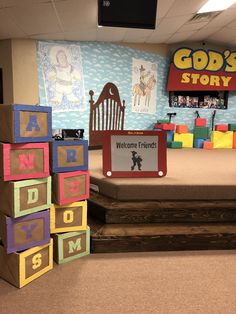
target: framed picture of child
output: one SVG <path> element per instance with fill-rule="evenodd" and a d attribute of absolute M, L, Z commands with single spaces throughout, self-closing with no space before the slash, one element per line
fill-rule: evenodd
<path fill-rule="evenodd" d="M 166 160 L 166 135 L 165 131 L 157 130 L 159 131 L 108 131 L 104 132 L 103 141 L 103 174 L 107 177 L 161 177 L 165 176 L 167 171 Z"/>

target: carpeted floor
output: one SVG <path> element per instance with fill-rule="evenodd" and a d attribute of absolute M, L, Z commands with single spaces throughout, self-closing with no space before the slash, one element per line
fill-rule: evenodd
<path fill-rule="evenodd" d="M 236 251 L 198 251 L 196 252 L 164 252 L 116 254 L 102 254 L 92 255 L 61 266 L 56 265 L 53 270 L 20 290 L 0 280 L 0 314 L 55 313 L 59 314 L 74 313 L 93 313 L 98 314 L 127 313 L 196 314 L 236 314 Z"/>

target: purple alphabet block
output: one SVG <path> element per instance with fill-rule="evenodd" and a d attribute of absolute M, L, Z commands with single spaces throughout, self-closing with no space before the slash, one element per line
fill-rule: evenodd
<path fill-rule="evenodd" d="M 3 244 L 6 249 L 7 254 L 14 252 L 21 251 L 32 247 L 41 245 L 46 244 L 50 242 L 50 227 L 49 218 L 50 220 L 49 210 L 35 213 L 23 217 L 17 218 L 12 218 L 7 216 L 3 214 L 0 215 L 0 236 L 2 239 Z"/>

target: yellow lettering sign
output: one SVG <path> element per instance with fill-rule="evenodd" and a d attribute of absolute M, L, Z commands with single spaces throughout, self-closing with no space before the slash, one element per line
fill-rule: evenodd
<path fill-rule="evenodd" d="M 183 73 L 181 79 L 181 83 L 190 83 L 195 85 L 198 84 L 204 85 L 204 86 L 209 84 L 211 86 L 219 86 L 228 87 L 229 85 L 229 83 L 232 78 L 233 77 L 227 76 L 208 75 L 204 74 L 202 75 L 195 73 L 189 73 L 185 72 L 187 73 Z"/>

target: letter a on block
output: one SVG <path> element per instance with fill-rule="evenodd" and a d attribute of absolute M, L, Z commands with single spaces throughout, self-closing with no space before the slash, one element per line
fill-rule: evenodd
<path fill-rule="evenodd" d="M 34 156 L 35 158 L 34 154 L 29 154 L 27 155 L 23 154 L 19 154 L 19 170 L 25 170 L 26 168 L 30 169 L 34 169 Z"/>
<path fill-rule="evenodd" d="M 38 189 L 36 188 L 31 188 L 33 189 L 29 189 L 28 192 L 28 197 L 27 204 L 32 204 L 38 201 Z"/>
<path fill-rule="evenodd" d="M 75 241 L 77 242 L 71 241 L 69 241 L 68 243 L 69 249 L 69 253 L 71 253 L 69 254 L 74 253 L 75 249 L 76 251 L 80 251 L 81 249 L 81 238 L 79 238 Z"/>
<path fill-rule="evenodd" d="M 25 231 L 26 235 L 26 239 L 28 239 L 32 238 L 32 234 L 33 230 L 37 227 L 37 224 L 31 224 L 30 226 L 28 225 L 24 225 L 20 228 L 24 231 Z"/>
<path fill-rule="evenodd" d="M 34 255 L 32 259 L 32 269 L 34 270 L 38 268 L 42 265 L 42 255 L 41 253 L 37 253 L 39 254 Z"/>
<path fill-rule="evenodd" d="M 79 192 L 80 183 L 77 181 L 75 180 L 71 182 L 70 185 L 70 189 L 71 193 L 74 193 L 72 194 Z"/>
<path fill-rule="evenodd" d="M 67 152 L 67 162 L 74 162 L 78 161 L 76 159 L 76 150 L 72 149 L 69 149 L 65 152 Z"/>
<path fill-rule="evenodd" d="M 26 131 L 32 131 L 33 127 L 35 130 L 36 131 L 40 131 L 40 127 L 37 122 L 37 118 L 36 115 L 30 115 L 29 121 L 27 126 Z"/>

